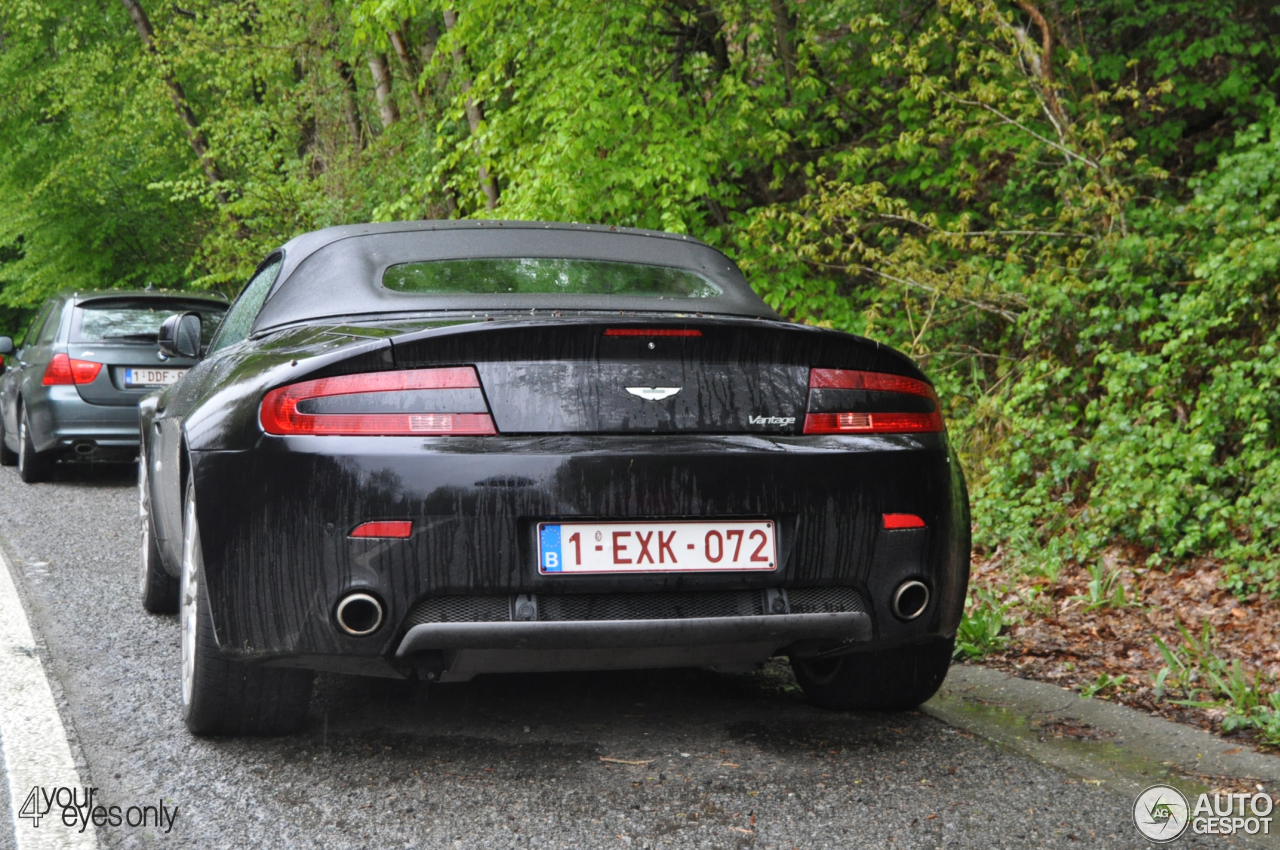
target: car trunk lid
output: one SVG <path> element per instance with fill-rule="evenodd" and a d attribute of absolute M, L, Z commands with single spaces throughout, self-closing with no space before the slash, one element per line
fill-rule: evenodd
<path fill-rule="evenodd" d="M 67 345 L 68 356 L 74 360 L 103 364 L 93 381 L 75 384 L 80 397 L 90 403 L 108 405 L 136 405 L 140 397 L 160 386 L 172 382 L 197 361 L 192 360 L 169 358 L 160 360 L 157 346 L 143 343 L 114 343 L 96 342 L 74 343 Z M 133 386 L 128 379 L 133 370 Z"/>
<path fill-rule="evenodd" d="M 809 396 L 810 367 L 877 368 L 912 375 L 920 374 L 906 359 L 867 340 L 784 323 L 755 320 L 628 317 L 618 320 L 560 318 L 542 321 L 494 321 L 411 333 L 392 339 L 396 368 L 409 369 L 474 364 L 499 433 L 801 433 Z"/>

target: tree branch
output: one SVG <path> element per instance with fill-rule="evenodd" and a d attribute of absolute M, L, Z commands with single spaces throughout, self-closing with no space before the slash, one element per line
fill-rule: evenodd
<path fill-rule="evenodd" d="M 161 77 L 167 88 L 175 110 L 185 126 L 190 146 L 197 156 L 219 204 L 226 205 L 230 201 L 222 186 L 224 178 L 217 163 L 209 152 L 209 147 L 198 120 L 188 104 L 183 86 L 169 71 L 161 67 Z M 147 15 L 137 0 L 120 0 L 131 18 L 147 52 L 154 57 L 160 57 L 155 44 L 154 29 Z"/>

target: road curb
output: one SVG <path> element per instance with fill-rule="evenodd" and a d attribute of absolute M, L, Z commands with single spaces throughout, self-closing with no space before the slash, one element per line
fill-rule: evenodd
<path fill-rule="evenodd" d="M 1121 794 L 1134 795 L 1155 783 L 1169 783 L 1189 796 L 1218 789 L 1256 790 L 1258 786 L 1275 796 L 1280 789 L 1280 757 L 1258 753 L 1205 731 L 1103 700 L 1081 698 L 1077 693 L 1051 684 L 1018 678 L 1000 671 L 974 665 L 954 665 L 938 694 L 921 708 L 926 713 L 954 727 L 964 729 L 1018 753 L 1057 768 L 1084 781 L 1101 784 Z M 1250 839 L 1248 845 L 1280 847 L 1280 835 Z"/>

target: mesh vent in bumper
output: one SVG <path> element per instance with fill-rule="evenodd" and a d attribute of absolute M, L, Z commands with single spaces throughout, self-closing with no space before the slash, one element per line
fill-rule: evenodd
<path fill-rule="evenodd" d="M 538 597 L 538 620 L 543 621 L 580 621 L 678 619 L 710 617 L 755 616 L 765 614 L 761 591 L 706 591 L 702 592 L 675 592 L 559 595 Z"/>
<path fill-rule="evenodd" d="M 405 627 L 428 623 L 479 622 L 502 622 L 511 620 L 511 607 L 510 596 L 443 596 L 425 599 L 413 606 L 405 621 Z"/>
<path fill-rule="evenodd" d="M 791 613 L 822 613 L 867 612 L 867 606 L 861 594 L 853 588 L 845 587 L 818 587 L 787 590 Z"/>

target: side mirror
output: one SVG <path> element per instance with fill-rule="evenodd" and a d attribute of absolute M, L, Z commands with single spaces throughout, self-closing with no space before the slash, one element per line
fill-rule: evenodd
<path fill-rule="evenodd" d="M 189 359 L 200 357 L 202 320 L 198 313 L 189 312 L 171 316 L 165 320 L 159 328 L 157 341 L 160 351 L 167 356 Z"/>
<path fill-rule="evenodd" d="M 14 352 L 15 348 L 12 338 L 5 336 L 0 336 L 0 355 L 6 355 Z"/>

